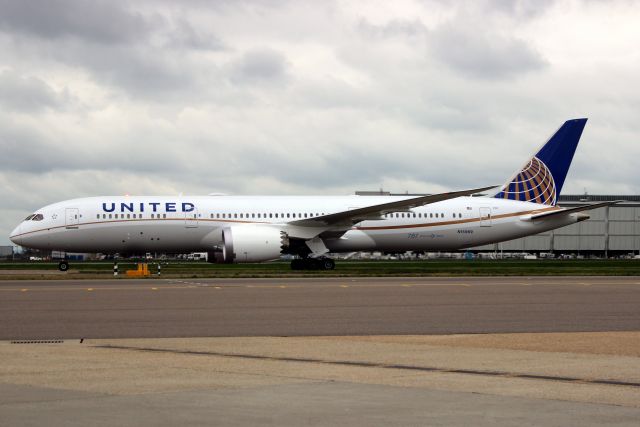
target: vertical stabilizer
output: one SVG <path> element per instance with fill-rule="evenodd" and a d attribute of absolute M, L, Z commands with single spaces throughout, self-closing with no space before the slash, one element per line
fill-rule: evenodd
<path fill-rule="evenodd" d="M 544 145 L 501 189 L 494 197 L 513 200 L 526 201 L 555 206 L 566 177 L 578 143 L 586 123 L 587 118 L 567 120 Z"/>

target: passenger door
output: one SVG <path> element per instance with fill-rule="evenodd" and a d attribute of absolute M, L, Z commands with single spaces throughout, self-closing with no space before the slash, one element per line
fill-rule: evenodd
<path fill-rule="evenodd" d="M 480 221 L 480 227 L 491 227 L 492 223 L 491 212 L 491 208 L 489 207 L 480 207 L 479 209 Z"/>
<path fill-rule="evenodd" d="M 195 209 L 189 212 L 185 212 L 185 227 L 188 228 L 197 228 L 198 226 L 198 210 L 194 208 Z"/>
<path fill-rule="evenodd" d="M 65 224 L 67 229 L 73 229 L 78 228 L 79 224 L 79 209 L 77 208 L 66 208 L 65 211 Z"/>

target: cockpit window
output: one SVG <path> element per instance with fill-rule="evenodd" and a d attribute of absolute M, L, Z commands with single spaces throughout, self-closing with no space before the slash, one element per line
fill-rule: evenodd
<path fill-rule="evenodd" d="M 32 219 L 35 215 L 36 214 L 32 214 L 30 215 L 27 217 L 26 217 L 24 221 L 28 221 Z"/>
<path fill-rule="evenodd" d="M 42 221 L 44 218 L 45 217 L 41 214 L 37 214 L 33 216 L 31 220 L 34 221 Z"/>

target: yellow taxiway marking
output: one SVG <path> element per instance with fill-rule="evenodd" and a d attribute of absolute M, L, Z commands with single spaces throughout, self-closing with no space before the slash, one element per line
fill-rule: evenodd
<path fill-rule="evenodd" d="M 156 287 L 152 287 L 151 290 L 158 290 L 158 288 Z"/>
<path fill-rule="evenodd" d="M 307 288 L 304 283 L 276 284 L 248 284 L 221 284 L 216 286 L 212 283 L 203 283 L 195 286 L 192 282 L 161 285 L 145 284 L 141 280 L 140 284 L 125 285 L 114 283 L 113 285 L 85 288 L 81 285 L 49 286 L 30 288 L 19 288 L 15 287 L 7 288 L 0 287 L 0 292 L 37 292 L 66 291 L 93 291 L 97 292 L 112 291 L 124 291 L 163 290 L 181 290 L 207 288 L 222 289 L 280 289 Z M 386 288 L 413 287 L 417 288 L 434 287 L 472 287 L 485 289 L 491 287 L 493 283 L 487 284 L 483 283 L 473 284 L 462 282 L 427 282 L 405 283 L 367 283 L 363 281 L 354 283 L 351 281 L 343 284 L 335 283 L 328 283 L 324 286 L 308 287 L 310 289 L 329 289 L 336 286 L 342 288 Z M 581 281 L 569 281 L 548 285 L 589 287 L 598 286 L 640 286 L 640 282 L 632 281 L 617 281 L 609 282 L 595 281 L 591 282 Z M 548 283 L 528 282 L 515 282 L 496 283 L 496 285 L 527 286 L 544 286 Z"/>

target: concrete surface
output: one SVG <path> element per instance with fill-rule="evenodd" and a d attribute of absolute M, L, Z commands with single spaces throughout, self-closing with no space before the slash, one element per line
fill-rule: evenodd
<path fill-rule="evenodd" d="M 0 418 L 6 425 L 224 425 L 266 424 L 271 425 L 578 425 L 637 425 L 640 413 L 640 331 L 579 334 L 521 334 L 444 336 L 282 337 L 147 339 L 67 341 L 61 344 L 22 344 L 0 343 Z M 594 351 L 605 344 L 621 349 L 620 354 L 605 354 Z M 589 341 L 588 351 L 583 351 L 580 342 Z M 553 346 L 565 341 L 562 353 Z M 512 349 L 526 344 L 528 350 Z"/>
<path fill-rule="evenodd" d="M 226 279 L 172 280 L 0 281 L 0 339 L 106 338 L 240 336 L 378 335 L 385 334 L 424 334 L 601 331 L 640 331 L 640 278 L 634 277 L 473 278 L 414 278 Z"/>

